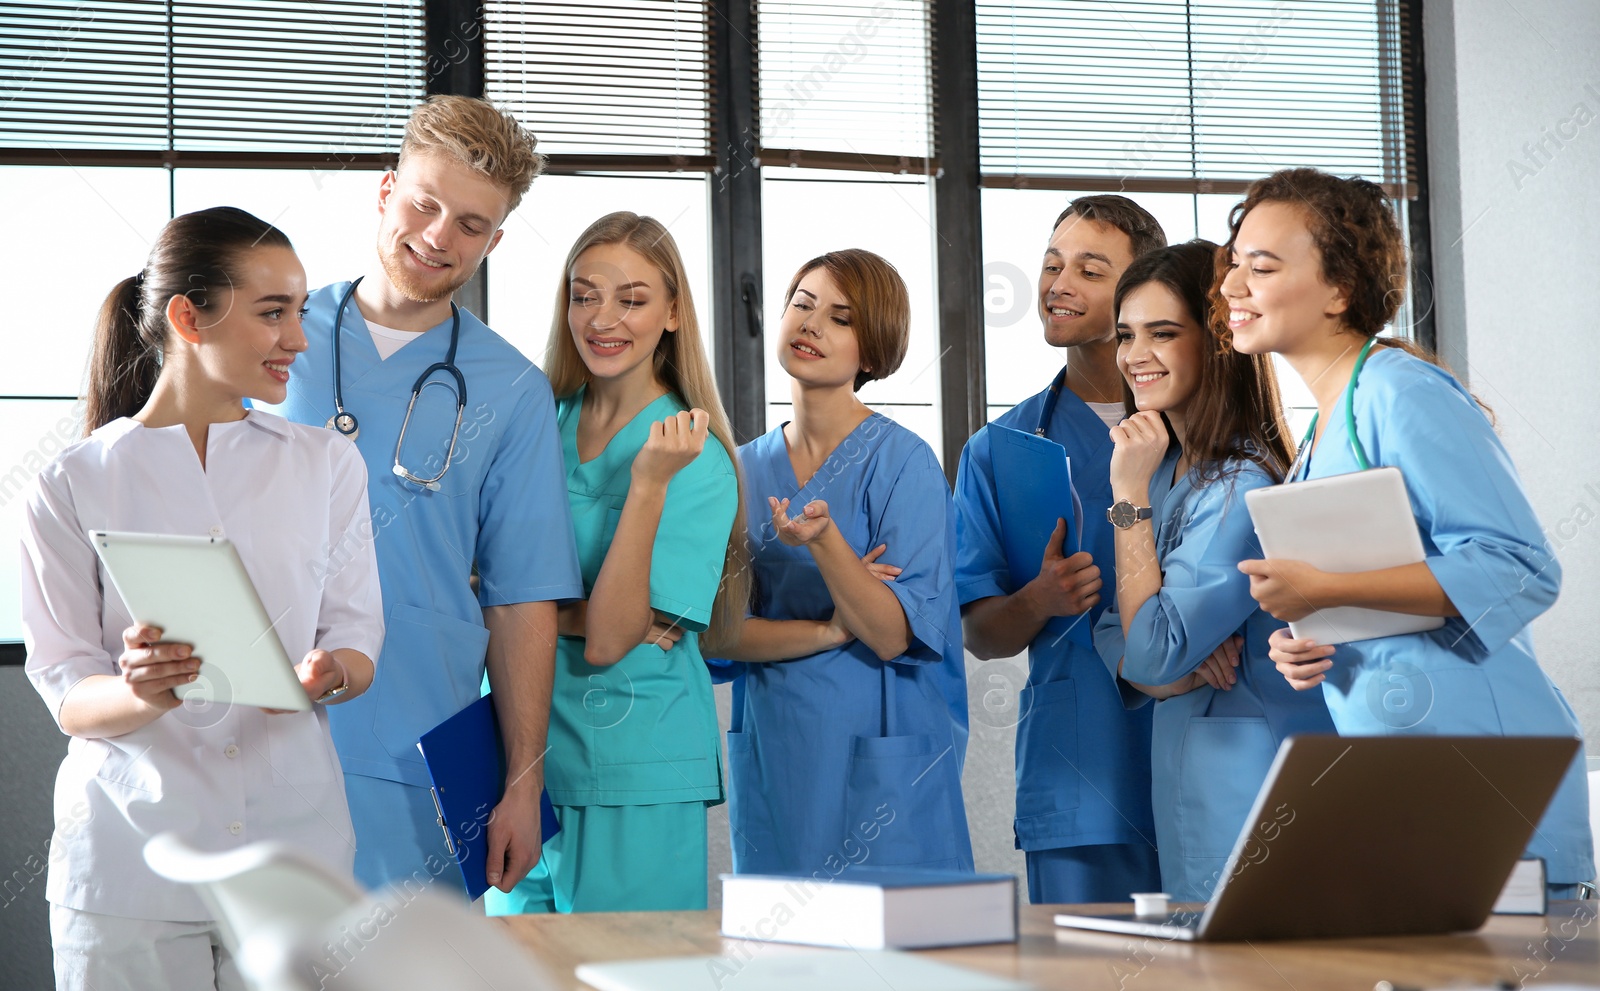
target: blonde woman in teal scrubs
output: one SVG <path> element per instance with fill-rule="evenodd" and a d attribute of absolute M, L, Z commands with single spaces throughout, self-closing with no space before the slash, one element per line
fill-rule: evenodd
<path fill-rule="evenodd" d="M 676 243 L 656 220 L 621 211 L 601 218 L 580 236 L 567 258 L 544 366 L 555 392 L 571 510 L 587 599 L 562 605 L 544 781 L 563 828 L 544 845 L 542 861 L 509 893 L 487 892 L 488 913 L 704 909 L 707 903 L 706 806 L 724 801 L 717 722 L 709 675 L 698 643 L 744 618 L 749 592 L 742 526 L 743 508 L 730 426 L 718 399 Z"/>

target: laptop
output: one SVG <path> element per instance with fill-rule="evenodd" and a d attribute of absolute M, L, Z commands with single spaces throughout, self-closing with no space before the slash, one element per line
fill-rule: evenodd
<path fill-rule="evenodd" d="M 1424 561 L 1424 549 L 1401 471 L 1393 466 L 1252 490 L 1245 495 L 1246 503 L 1265 558 L 1304 561 L 1324 571 L 1337 573 L 1376 570 Z M 1336 607 L 1318 610 L 1289 625 L 1293 637 L 1313 639 L 1320 644 L 1336 644 L 1438 629 L 1445 619 L 1357 607 Z"/>
<path fill-rule="evenodd" d="M 1328 736 L 1292 736 L 1283 742 L 1209 902 L 1155 916 L 1057 914 L 1059 926 L 1188 941 L 1226 941 L 1437 934 L 1481 928 L 1579 749 L 1580 740 L 1566 737 Z"/>

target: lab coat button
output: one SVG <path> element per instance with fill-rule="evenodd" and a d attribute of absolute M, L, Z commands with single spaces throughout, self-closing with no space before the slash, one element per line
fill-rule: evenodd
<path fill-rule="evenodd" d="M 235 744 L 230 744 L 225 747 L 223 752 L 226 757 L 230 759 L 236 758 L 239 753 L 239 749 Z"/>
<path fill-rule="evenodd" d="M 238 835 L 242 832 L 242 822 L 236 821 L 229 824 L 228 829 L 231 834 Z"/>
<path fill-rule="evenodd" d="M 209 532 L 211 537 L 216 538 L 220 538 L 224 536 L 224 528 L 220 525 L 211 527 Z"/>

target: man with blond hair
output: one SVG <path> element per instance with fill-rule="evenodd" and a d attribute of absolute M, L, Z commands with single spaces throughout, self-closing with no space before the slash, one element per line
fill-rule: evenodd
<path fill-rule="evenodd" d="M 284 416 L 337 430 L 352 439 L 367 461 L 372 527 L 385 611 L 386 636 L 371 691 L 328 712 L 354 822 L 357 878 L 369 886 L 432 879 L 455 869 L 436 819 L 418 736 L 476 699 L 487 667 L 505 747 L 507 786 L 499 806 L 481 812 L 489 847 L 488 882 L 508 892 L 538 860 L 541 847 L 539 802 L 555 653 L 557 600 L 583 597 L 564 481 L 565 475 L 549 380 L 520 352 L 451 300 L 502 238 L 502 225 L 543 166 L 534 137 L 486 100 L 439 95 L 414 108 L 396 166 L 379 182 L 377 251 L 363 277 L 313 292 L 303 321 L 309 347 L 293 361 Z M 262 534 L 257 539 L 315 540 L 314 535 Z M 334 564 L 351 556 L 335 546 Z"/>

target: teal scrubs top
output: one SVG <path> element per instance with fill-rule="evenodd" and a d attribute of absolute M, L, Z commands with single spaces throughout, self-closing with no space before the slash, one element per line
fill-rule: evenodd
<path fill-rule="evenodd" d="M 1221 476 L 1203 484 L 1193 469 L 1173 482 L 1180 451 L 1174 446 L 1153 475 L 1149 493 L 1163 586 L 1138 609 L 1125 639 L 1115 596 L 1095 628 L 1095 641 L 1112 679 L 1131 708 L 1152 700 L 1126 683 L 1165 685 L 1193 672 L 1223 640 L 1237 633 L 1244 639 L 1235 685 L 1225 692 L 1205 686 L 1154 704 L 1152 751 L 1152 799 L 1163 889 L 1180 901 L 1209 901 L 1283 739 L 1295 733 L 1335 733 L 1320 691 L 1297 692 L 1279 673 L 1268 655 L 1268 637 L 1284 624 L 1261 610 L 1250 594 L 1248 577 L 1237 569 L 1238 562 L 1262 556 L 1245 500 L 1245 492 L 1274 484 L 1265 470 L 1251 461 L 1227 462 Z"/>
<path fill-rule="evenodd" d="M 1353 396 L 1356 431 L 1372 466 L 1396 466 L 1402 471 L 1429 569 L 1460 613 L 1438 630 L 1339 644 L 1322 687 L 1333 721 L 1341 734 L 1582 735 L 1571 706 L 1536 661 L 1529 624 L 1552 605 L 1559 592 L 1561 570 L 1504 446 L 1475 400 L 1447 371 L 1393 348 L 1376 348 L 1366 362 Z M 1530 842 L 1526 856 L 1545 858 L 1551 884 L 1569 884 L 1595 878 L 1584 756 L 1580 750 Z M 1321 478 L 1360 470 L 1344 426 L 1349 402 L 1342 396 L 1309 463 L 1306 478 Z"/>
<path fill-rule="evenodd" d="M 344 771 L 426 788 L 430 780 L 417 748 L 417 737 L 480 697 L 488 639 L 481 611 L 487 606 L 577 598 L 583 594 L 561 475 L 562 462 L 549 381 L 526 357 L 463 309 L 456 363 L 466 381 L 467 401 L 451 463 L 436 492 L 395 476 L 390 470 L 414 382 L 427 367 L 444 359 L 450 343 L 450 318 L 382 360 L 354 301 L 346 307 L 341 332 L 343 402 L 361 425 L 355 442 L 367 464 L 373 540 L 384 604 L 386 634 L 371 690 L 329 710 L 330 728 Z M 294 361 L 287 398 L 277 412 L 291 420 L 322 427 L 334 413 L 332 334 L 338 304 L 350 283 L 340 283 L 312 292 L 303 324 L 309 347 Z M 436 475 L 447 453 L 457 413 L 454 378 L 440 371 L 418 397 L 406 435 L 402 464 L 425 477 Z M 363 847 L 384 842 L 384 833 L 371 831 L 360 838 Z M 352 811 L 360 829 L 364 814 L 353 796 Z M 468 583 L 475 566 L 481 582 L 476 594 Z M 333 548 L 333 561 L 350 551 Z"/>
<path fill-rule="evenodd" d="M 544 783 L 557 806 L 642 805 L 683 802 L 720 803 L 724 797 L 717 721 L 710 676 L 700 652 L 699 635 L 709 624 L 738 504 L 737 476 L 730 455 L 714 437 L 708 437 L 700 455 L 671 479 L 651 556 L 650 607 L 673 618 L 684 634 L 669 651 L 653 645 L 636 646 L 615 665 L 597 666 L 585 662 L 583 638 L 559 637 Z M 577 434 L 584 389 L 558 401 L 557 419 L 563 451 L 568 500 L 576 536 L 585 598 L 592 592 L 630 489 L 632 462 L 648 438 L 650 425 L 688 409 L 678 396 L 668 393 L 648 405 L 589 462 L 578 461 Z M 604 620 L 590 613 L 589 623 Z"/>
<path fill-rule="evenodd" d="M 1023 714 L 1017 727 L 1015 845 L 1024 852 L 1103 844 L 1147 844 L 1153 829 L 1150 795 L 1151 707 L 1126 710 L 1093 645 L 1067 634 L 1073 625 L 1097 622 L 1116 588 L 1113 530 L 1104 513 L 1112 501 L 1108 467 L 1113 448 L 1105 422 L 1075 394 L 1063 387 L 1048 423 L 1042 423 L 1050 388 L 1026 400 L 994 422 L 1031 433 L 1037 430 L 1066 449 L 1083 510 L 1081 549 L 1091 554 L 1104 584 L 1100 602 L 1084 617 L 1058 617 L 1048 622 L 1028 647 L 1029 673 L 1016 710 Z M 958 513 L 955 582 L 960 604 L 1019 590 L 1006 562 L 996 494 L 989 428 L 985 426 L 968 441 L 961 455 L 954 496 Z"/>

